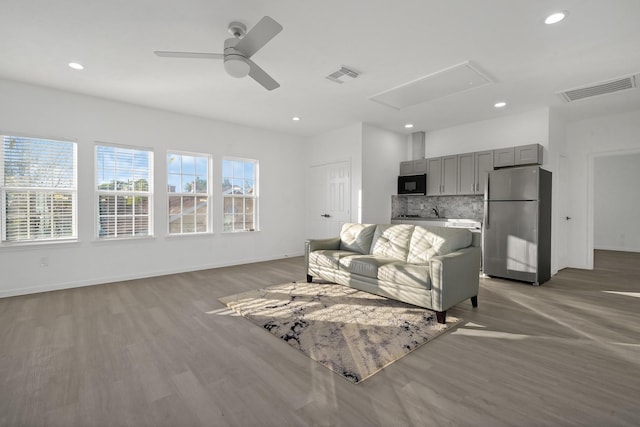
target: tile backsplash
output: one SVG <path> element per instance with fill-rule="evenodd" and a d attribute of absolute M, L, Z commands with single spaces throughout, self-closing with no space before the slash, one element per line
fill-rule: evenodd
<path fill-rule="evenodd" d="M 482 195 L 472 196 L 402 196 L 394 195 L 392 198 L 392 208 L 391 217 L 398 217 L 404 215 L 418 215 L 422 217 L 436 217 L 432 209 L 437 208 L 441 217 L 472 219 L 482 221 L 484 206 Z"/>

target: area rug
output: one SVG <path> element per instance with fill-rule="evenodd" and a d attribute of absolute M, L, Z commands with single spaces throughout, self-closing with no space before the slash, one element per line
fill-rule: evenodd
<path fill-rule="evenodd" d="M 221 302 L 239 314 L 280 338 L 309 357 L 353 383 L 359 383 L 436 337 L 463 320 L 448 315 L 446 324 L 437 324 L 435 312 L 340 285 L 328 283 L 297 283 L 293 282 L 221 298 Z"/>

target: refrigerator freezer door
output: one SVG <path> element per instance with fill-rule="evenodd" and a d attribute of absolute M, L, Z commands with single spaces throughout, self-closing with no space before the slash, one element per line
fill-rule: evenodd
<path fill-rule="evenodd" d="M 493 276 L 537 283 L 538 255 L 537 227 L 538 205 L 537 201 L 492 202 L 488 200 L 485 204 L 485 215 L 483 238 L 484 242 L 483 261 L 484 273 Z"/>
<path fill-rule="evenodd" d="M 526 167 L 496 170 L 489 173 L 488 178 L 488 185 L 487 196 L 488 200 L 538 200 L 539 189 L 538 182 L 539 167 L 536 166 L 532 167 Z"/>

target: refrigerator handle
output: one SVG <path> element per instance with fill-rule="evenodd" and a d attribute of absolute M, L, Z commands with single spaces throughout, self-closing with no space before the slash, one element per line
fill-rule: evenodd
<path fill-rule="evenodd" d="M 485 199 L 490 200 L 490 172 L 486 174 L 485 192 Z"/>
<path fill-rule="evenodd" d="M 486 176 L 485 192 L 484 211 L 484 225 L 486 229 L 490 229 L 490 215 L 489 210 L 490 190 L 490 171 Z"/>
<path fill-rule="evenodd" d="M 490 221 L 489 202 L 486 200 L 485 199 L 484 206 L 484 225 L 485 229 L 490 229 Z"/>

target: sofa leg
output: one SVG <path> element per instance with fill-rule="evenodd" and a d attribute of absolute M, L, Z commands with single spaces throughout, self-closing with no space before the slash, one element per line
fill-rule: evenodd
<path fill-rule="evenodd" d="M 438 311 L 436 312 L 437 322 L 441 324 L 445 324 L 446 322 L 446 311 Z"/>
<path fill-rule="evenodd" d="M 306 277 L 306 281 L 307 283 L 311 283 L 313 279 L 313 277 L 312 276 L 307 274 Z"/>
<path fill-rule="evenodd" d="M 472 297 L 471 298 L 472 307 L 477 308 L 478 304 L 477 295 Z"/>

